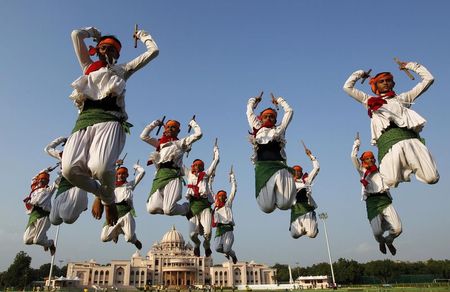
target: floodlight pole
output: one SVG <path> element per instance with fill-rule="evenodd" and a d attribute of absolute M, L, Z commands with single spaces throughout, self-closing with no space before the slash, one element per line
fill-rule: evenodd
<path fill-rule="evenodd" d="M 328 217 L 327 213 L 321 213 L 320 212 L 319 217 L 323 222 L 325 234 L 326 241 L 328 253 L 329 261 L 330 266 L 331 270 L 333 285 L 333 289 L 336 289 L 336 285 L 334 273 L 332 262 L 331 254 L 330 250 L 329 243 L 326 226 L 326 222 L 325 221 Z"/>
<path fill-rule="evenodd" d="M 51 260 L 51 264 L 49 274 L 48 290 L 50 291 L 51 281 L 53 271 L 53 267 L 56 253 L 56 250 L 55 252 L 52 256 Z M 57 246 L 58 237 L 59 233 L 60 225 L 58 225 L 57 228 L 54 243 L 56 249 Z"/>

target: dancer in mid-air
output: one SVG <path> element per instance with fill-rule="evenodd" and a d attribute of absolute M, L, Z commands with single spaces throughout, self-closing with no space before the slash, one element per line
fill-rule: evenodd
<path fill-rule="evenodd" d="M 361 103 L 368 109 L 368 113 L 371 120 L 371 144 L 377 146 L 378 150 L 379 171 L 388 187 L 397 187 L 400 182 L 410 181 L 410 176 L 413 172 L 417 179 L 423 183 L 434 184 L 439 181 L 439 174 L 434 160 L 423 139 L 419 135 L 427 121 L 411 108 L 415 100 L 427 90 L 435 79 L 424 66 L 414 62 L 399 62 L 401 70 L 410 70 L 416 72 L 423 80 L 409 91 L 399 94 L 393 91 L 395 83 L 391 72 L 383 72 L 370 79 L 371 89 L 376 96 L 371 96 L 355 88 L 355 83 L 360 79 L 369 77 L 367 73 L 362 70 L 355 71 L 344 84 L 344 90 L 357 101 Z"/>
<path fill-rule="evenodd" d="M 364 152 L 359 159 L 357 158 L 360 145 L 359 135 L 357 135 L 352 148 L 351 159 L 361 178 L 362 188 L 362 198 L 366 203 L 367 215 L 375 238 L 379 244 L 379 250 L 386 255 L 386 245 L 391 254 L 395 255 L 397 251 L 393 244 L 394 239 L 400 235 L 402 231 L 402 225 L 399 217 L 392 203 L 392 198 L 389 191 L 389 187 L 384 182 L 375 163 L 375 159 L 374 154 L 370 151 Z M 384 237 L 385 231 L 389 233 Z"/>

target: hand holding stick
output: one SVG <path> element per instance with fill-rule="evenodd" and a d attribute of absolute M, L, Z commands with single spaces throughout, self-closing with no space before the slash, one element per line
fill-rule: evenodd
<path fill-rule="evenodd" d="M 61 162 L 58 162 L 55 166 L 51 167 L 53 166 L 49 166 L 47 169 L 48 172 L 50 172 L 54 170 L 55 169 L 60 166 Z"/>
<path fill-rule="evenodd" d="M 189 134 L 192 128 L 190 124 L 188 127 L 188 132 Z M 191 120 L 194 120 L 195 122 L 196 115 L 194 114 Z"/>
<path fill-rule="evenodd" d="M 118 168 L 124 164 L 124 161 L 127 155 L 127 152 L 122 159 L 119 158 L 116 162 L 116 168 Z"/>
<path fill-rule="evenodd" d="M 137 175 L 136 174 L 137 169 L 134 169 L 134 173 L 133 176 Z M 139 165 L 139 158 L 136 163 L 136 165 Z"/>
<path fill-rule="evenodd" d="M 138 26 L 139 25 L 135 24 L 133 37 L 134 39 L 134 48 L 137 48 L 137 43 L 138 39 L 137 34 L 138 30 Z"/>
<path fill-rule="evenodd" d="M 276 99 L 273 94 L 272 92 L 271 94 L 272 102 L 276 108 L 276 110 L 279 110 L 278 103 Z"/>
<path fill-rule="evenodd" d="M 399 69 L 405 72 L 410 79 L 413 80 L 415 79 L 413 75 L 409 72 L 409 70 L 405 68 L 405 64 L 407 63 L 403 62 L 402 62 L 397 58 L 395 56 L 394 61 L 399 65 Z"/>
<path fill-rule="evenodd" d="M 255 98 L 255 102 L 253 106 L 253 109 L 256 109 L 257 106 L 262 99 L 262 97 L 264 92 L 262 90 L 259 96 Z"/>
<path fill-rule="evenodd" d="M 306 146 L 304 142 L 303 141 L 302 139 L 301 142 L 304 148 L 305 152 L 308 157 L 310 157 L 312 153 L 311 152 Z"/>
<path fill-rule="evenodd" d="M 230 171 L 229 176 L 230 174 L 230 184 L 231 182 L 231 175 L 235 174 L 234 173 L 233 169 L 233 165 L 231 165 Z"/>
<path fill-rule="evenodd" d="M 166 117 L 165 114 L 161 120 L 160 119 L 160 124 L 158 126 L 157 133 L 156 131 L 156 136 L 158 136 L 161 129 L 164 124 L 164 122 Z"/>
<path fill-rule="evenodd" d="M 363 75 L 361 80 L 361 84 L 363 84 L 368 77 L 370 77 L 370 72 L 371 74 L 372 69 L 367 70 L 369 71 L 365 71 Z"/>

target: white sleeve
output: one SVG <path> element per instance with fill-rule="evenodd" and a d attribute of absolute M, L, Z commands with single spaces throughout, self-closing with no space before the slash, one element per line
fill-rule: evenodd
<path fill-rule="evenodd" d="M 193 130 L 193 134 L 190 135 L 184 138 L 182 142 L 183 146 L 184 147 L 188 147 L 192 145 L 192 143 L 193 143 L 199 140 L 202 136 L 203 135 L 201 129 L 194 119 L 189 122 L 189 124 Z"/>
<path fill-rule="evenodd" d="M 143 130 L 140 135 L 141 140 L 155 147 L 155 148 L 158 147 L 158 141 L 157 139 L 150 136 L 150 132 L 158 125 L 158 120 L 154 120 L 153 122 L 146 126 Z"/>
<path fill-rule="evenodd" d="M 138 164 L 135 164 L 133 168 L 136 172 L 136 174 L 133 183 L 133 189 L 132 187 L 133 191 L 135 188 L 140 182 L 144 176 L 145 175 L 145 171 L 143 167 Z"/>
<path fill-rule="evenodd" d="M 320 170 L 320 165 L 316 158 L 317 157 L 312 156 L 312 160 L 313 168 L 311 172 L 310 172 L 308 177 L 307 180 L 308 183 L 311 184 L 319 172 Z"/>
<path fill-rule="evenodd" d="M 214 155 L 213 160 L 209 168 L 207 169 L 206 174 L 209 176 L 214 175 L 216 169 L 220 159 L 219 156 L 219 150 L 217 146 L 214 146 L 214 151 L 213 149 Z"/>
<path fill-rule="evenodd" d="M 360 175 L 362 175 L 361 166 L 360 162 L 357 156 L 358 156 L 358 153 L 360 145 L 360 142 L 357 138 L 354 142 L 352 149 L 351 156 L 352 162 L 354 166 Z"/>
<path fill-rule="evenodd" d="M 143 30 L 138 30 L 137 35 L 141 42 L 146 46 L 147 50 L 142 54 L 126 64 L 125 65 L 125 77 L 124 75 L 125 80 L 129 78 L 132 74 L 140 69 L 146 65 L 152 60 L 158 56 L 159 50 L 157 45 L 150 34 Z"/>
<path fill-rule="evenodd" d="M 246 113 L 249 125 L 252 130 L 253 130 L 253 128 L 259 129 L 261 126 L 261 122 L 254 113 L 254 112 L 253 108 L 256 101 L 256 99 L 255 98 L 251 98 L 248 100 Z"/>
<path fill-rule="evenodd" d="M 87 47 L 84 41 L 85 38 L 93 37 L 98 30 L 92 27 L 86 27 L 88 28 L 73 30 L 71 34 L 72 41 L 76 55 L 83 72 L 84 73 L 88 66 L 93 62 L 90 57 Z"/>
<path fill-rule="evenodd" d="M 230 175 L 231 185 L 231 189 L 230 194 L 227 200 L 226 205 L 231 208 L 234 200 L 237 189 L 237 186 L 235 176 L 236 175 L 232 174 Z"/>
<path fill-rule="evenodd" d="M 343 90 L 357 101 L 365 105 L 367 104 L 367 100 L 371 97 L 369 95 L 359 90 L 354 87 L 356 82 L 363 76 L 364 72 L 363 70 L 358 70 L 351 74 L 350 76 L 345 83 L 343 87 Z"/>
<path fill-rule="evenodd" d="M 277 99 L 277 103 L 281 105 L 283 108 L 285 112 L 281 123 L 279 127 L 278 126 L 276 131 L 279 133 L 284 133 L 286 130 L 291 120 L 292 120 L 293 112 L 292 108 L 289 105 L 282 97 L 278 97 Z"/>
<path fill-rule="evenodd" d="M 59 137 L 54 140 L 44 148 L 44 151 L 52 157 L 60 161 L 61 159 L 60 155 L 61 151 L 59 151 L 55 148 L 59 145 L 68 140 L 64 137 Z"/>
<path fill-rule="evenodd" d="M 417 63 L 413 62 L 408 62 L 405 67 L 406 68 L 418 74 L 423 80 L 420 82 L 413 88 L 410 91 L 400 94 L 399 97 L 401 100 L 409 104 L 413 102 L 431 86 L 434 82 L 434 78 L 430 72 L 423 66 Z"/>

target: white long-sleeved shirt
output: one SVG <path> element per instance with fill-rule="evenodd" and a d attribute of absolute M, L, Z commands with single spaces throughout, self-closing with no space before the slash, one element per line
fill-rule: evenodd
<path fill-rule="evenodd" d="M 143 141 L 151 145 L 156 148 L 160 146 L 160 150 L 154 152 L 150 155 L 149 160 L 153 161 L 157 169 L 159 169 L 159 164 L 172 161 L 174 166 L 178 167 L 183 170 L 183 157 L 184 153 L 190 149 L 191 145 L 202 137 L 201 129 L 195 120 L 191 120 L 189 124 L 193 130 L 193 134 L 181 139 L 174 141 L 167 142 L 159 145 L 159 139 L 150 136 L 152 130 L 158 126 L 158 120 L 156 120 L 151 123 L 145 127 L 140 136 Z"/>
<path fill-rule="evenodd" d="M 133 192 L 135 188 L 139 183 L 141 181 L 145 174 L 145 170 L 140 165 L 136 164 L 133 167 L 136 172 L 136 174 L 134 180 L 127 182 L 121 186 L 117 186 L 115 189 L 115 202 L 118 203 L 125 201 L 126 201 L 129 206 L 133 208 Z"/>
<path fill-rule="evenodd" d="M 67 138 L 63 137 L 58 137 L 49 144 L 44 148 L 44 151 L 52 157 L 53 157 L 59 161 L 61 161 L 61 156 L 62 151 L 56 149 L 57 145 L 58 146 L 67 140 Z"/>
<path fill-rule="evenodd" d="M 158 55 L 159 50 L 151 35 L 142 30 L 137 31 L 137 36 L 147 49 L 145 52 L 129 62 L 122 64 L 112 64 L 90 73 L 89 75 L 84 75 L 86 71 L 93 62 L 90 57 L 89 52 L 84 41 L 86 38 L 98 36 L 100 33 L 94 27 L 87 27 L 89 28 L 74 30 L 71 35 L 76 55 L 82 69 L 83 75 L 76 80 L 71 85 L 74 89 L 70 97 L 75 103 L 81 112 L 85 99 L 96 100 L 100 100 L 110 95 L 116 96 L 117 106 L 121 108 L 121 113 L 113 112 L 112 113 L 126 119 L 125 104 L 124 100 L 126 80 L 134 73 L 143 67 Z"/>
<path fill-rule="evenodd" d="M 291 120 L 292 120 L 293 112 L 292 108 L 289 105 L 282 97 L 278 97 L 277 102 L 284 110 L 284 115 L 282 121 L 280 125 L 272 128 L 262 128 L 262 123 L 260 119 L 255 115 L 253 110 L 256 99 L 252 98 L 249 99 L 247 105 L 247 110 L 246 112 L 249 125 L 251 129 L 259 129 L 255 137 L 250 137 L 254 152 L 251 159 L 254 164 L 257 160 L 257 152 L 259 144 L 266 144 L 272 141 L 276 141 L 280 143 L 281 149 L 280 153 L 282 157 L 286 160 L 286 154 L 284 149 L 286 142 L 285 137 L 285 133 L 288 126 Z"/>
<path fill-rule="evenodd" d="M 318 173 L 320 169 L 320 167 L 319 163 L 316 158 L 316 157 L 313 156 L 311 157 L 313 168 L 305 180 L 305 182 L 303 182 L 302 178 L 299 178 L 295 180 L 296 190 L 297 194 L 301 189 L 306 189 L 306 195 L 308 199 L 308 204 L 313 207 L 317 209 L 317 205 L 312 196 L 312 184 Z"/>
<path fill-rule="evenodd" d="M 202 180 L 198 183 L 198 178 L 199 174 L 195 174 L 188 168 L 184 167 L 184 172 L 187 177 L 188 184 L 194 185 L 198 185 L 200 197 L 204 198 L 208 198 L 210 203 L 214 203 L 214 199 L 212 195 L 210 185 L 209 187 L 210 176 L 214 174 L 216 169 L 219 162 L 219 150 L 216 145 L 214 148 L 214 155 L 212 163 L 206 171 L 204 176 Z M 189 201 L 190 196 L 194 196 L 194 190 L 191 188 L 187 188 L 186 197 Z"/>
<path fill-rule="evenodd" d="M 232 204 L 235 197 L 236 191 L 237 190 L 236 181 L 234 174 L 230 174 L 231 185 L 231 189 L 230 194 L 226 201 L 224 206 L 220 208 L 215 208 L 214 211 L 214 222 L 224 224 L 230 224 L 235 225 L 234 222 L 232 208 Z"/>
<path fill-rule="evenodd" d="M 31 193 L 30 201 L 28 203 L 34 206 L 37 206 L 41 208 L 45 211 L 50 212 L 51 210 L 51 198 L 55 191 L 56 191 L 58 182 L 56 179 L 55 182 L 50 185 L 46 187 L 36 189 L 36 190 Z"/>
<path fill-rule="evenodd" d="M 365 188 L 362 184 L 361 190 L 362 200 L 366 200 L 369 195 L 371 194 L 385 192 L 390 196 L 389 188 L 384 182 L 378 170 L 370 174 L 365 178 L 369 184 Z M 351 155 L 352 162 L 361 178 L 363 178 L 365 173 L 366 169 L 362 167 L 360 161 L 358 157 L 358 153 L 360 144 L 359 140 L 355 140 L 352 150 Z"/>
<path fill-rule="evenodd" d="M 410 108 L 413 103 L 421 94 L 425 92 L 434 81 L 434 79 L 430 72 L 423 66 L 414 62 L 410 62 L 404 67 L 417 73 L 422 79 L 416 86 L 409 91 L 399 94 L 391 98 L 385 98 L 386 104 L 372 113 L 371 124 L 371 141 L 372 145 L 376 145 L 378 139 L 384 130 L 389 126 L 391 122 L 395 123 L 398 127 L 405 127 L 419 133 L 425 125 L 426 120 Z M 364 74 L 363 70 L 356 71 L 348 78 L 343 87 L 344 91 L 367 108 L 368 108 L 367 102 L 371 96 L 355 88 L 355 84 Z"/>

